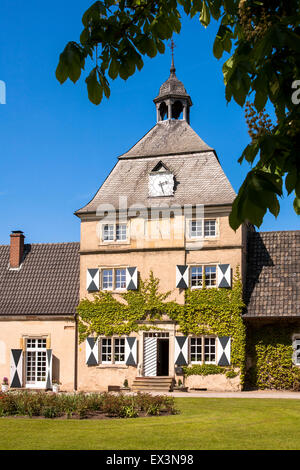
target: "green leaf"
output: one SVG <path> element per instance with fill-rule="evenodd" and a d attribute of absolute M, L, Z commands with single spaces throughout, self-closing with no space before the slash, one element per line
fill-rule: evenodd
<path fill-rule="evenodd" d="M 288 193 L 289 194 L 294 190 L 296 185 L 297 179 L 297 171 L 298 170 L 294 169 L 292 171 L 287 174 L 285 181 L 285 186 Z"/>
<path fill-rule="evenodd" d="M 103 89 L 101 85 L 99 83 L 97 77 L 97 70 L 98 69 L 94 68 L 86 79 L 88 94 L 89 99 L 93 104 L 98 105 L 101 103 L 103 95 Z"/>
<path fill-rule="evenodd" d="M 113 80 L 117 78 L 119 71 L 119 65 L 118 61 L 114 58 L 112 58 L 111 61 L 110 66 L 108 72 L 109 77 L 113 79 Z"/>
<path fill-rule="evenodd" d="M 77 43 L 73 42 L 69 42 L 62 53 L 60 55 L 59 63 L 56 72 L 56 76 L 58 80 L 61 84 L 65 82 L 68 77 L 75 83 L 80 77 L 81 71 L 84 67 L 85 58 L 83 53 L 80 47 Z"/>
<path fill-rule="evenodd" d="M 297 215 L 300 215 L 300 198 L 296 196 L 294 200 L 293 206 L 295 211 Z"/>
<path fill-rule="evenodd" d="M 210 12 L 208 6 L 206 5 L 206 1 L 204 0 L 202 5 L 202 9 L 200 19 L 201 24 L 205 27 L 206 27 L 209 25 L 210 21 Z"/>
<path fill-rule="evenodd" d="M 222 57 L 223 51 L 223 45 L 221 41 L 218 37 L 216 37 L 214 42 L 213 49 L 213 53 L 216 58 L 219 59 Z"/>

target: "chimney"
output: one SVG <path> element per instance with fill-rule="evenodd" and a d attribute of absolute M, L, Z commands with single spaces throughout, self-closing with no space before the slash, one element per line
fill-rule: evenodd
<path fill-rule="evenodd" d="M 19 268 L 23 257 L 24 247 L 24 240 L 25 236 L 24 236 L 22 231 L 12 231 L 11 235 L 10 236 L 10 268 Z"/>

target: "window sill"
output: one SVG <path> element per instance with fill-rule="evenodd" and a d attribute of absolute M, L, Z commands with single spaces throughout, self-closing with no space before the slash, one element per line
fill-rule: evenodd
<path fill-rule="evenodd" d="M 110 369 L 114 368 L 128 369 L 128 366 L 125 364 L 99 364 L 99 365 L 95 367 L 98 369 L 106 369 L 106 368 Z"/>

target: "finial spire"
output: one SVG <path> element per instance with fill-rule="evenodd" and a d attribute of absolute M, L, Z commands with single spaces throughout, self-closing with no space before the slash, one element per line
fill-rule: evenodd
<path fill-rule="evenodd" d="M 172 56 L 172 61 L 170 71 L 171 76 L 174 76 L 176 71 L 174 64 L 174 48 L 176 47 L 172 37 L 170 47 L 171 48 Z"/>

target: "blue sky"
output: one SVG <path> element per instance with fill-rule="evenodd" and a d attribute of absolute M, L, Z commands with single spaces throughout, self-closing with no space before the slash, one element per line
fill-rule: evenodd
<path fill-rule="evenodd" d="M 81 15 L 93 1 L 53 0 L 48 5 L 37 0 L 1 0 L 0 11 L 0 80 L 5 81 L 7 88 L 7 105 L 0 105 L 0 205 L 1 211 L 0 244 L 8 244 L 10 230 L 20 229 L 24 231 L 27 243 L 78 241 L 80 237 L 80 221 L 72 213 L 88 202 L 104 180 L 116 161 L 116 157 L 129 149 L 155 124 L 156 114 L 152 100 L 158 93 L 160 85 L 168 78 L 171 58 L 169 50 L 153 59 L 146 59 L 144 68 L 125 82 L 120 79 L 113 82 L 111 88 L 111 98 L 97 107 L 88 101 L 84 79 L 75 85 L 69 82 L 61 86 L 55 78 L 55 71 L 60 53 L 69 40 L 77 40 L 81 31 Z M 205 30 L 196 18 L 192 21 L 185 19 L 180 36 L 176 36 L 175 62 L 178 78 L 182 80 L 194 103 L 191 113 L 191 125 L 204 141 L 216 149 L 221 163 L 236 192 L 248 170 L 248 165 L 238 165 L 237 160 L 249 140 L 242 110 L 235 102 L 226 105 L 221 67 L 222 62 L 215 59 L 211 52 L 216 29 L 214 24 Z M 282 200 L 281 215 L 276 219 L 270 214 L 266 216 L 261 230 L 289 230 L 299 228 L 299 221 L 292 208 L 292 198 Z"/>

